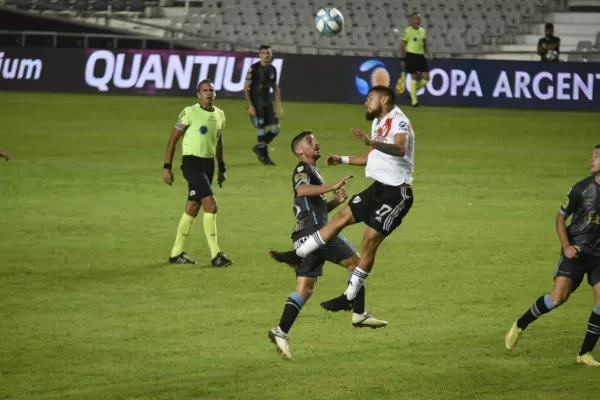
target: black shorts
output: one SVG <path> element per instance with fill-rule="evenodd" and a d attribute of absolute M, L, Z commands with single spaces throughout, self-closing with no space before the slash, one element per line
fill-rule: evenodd
<path fill-rule="evenodd" d="M 181 169 L 184 177 L 188 183 L 189 192 L 188 193 L 188 200 L 196 201 L 200 202 L 204 198 L 214 195 L 211 186 L 213 179 L 215 166 L 214 165 L 214 158 L 203 158 L 187 155 L 182 158 Z"/>
<path fill-rule="evenodd" d="M 260 129 L 265 128 L 266 126 L 279 125 L 279 120 L 273 104 L 274 103 L 264 104 L 265 103 L 255 106 L 256 110 L 256 116 L 251 118 L 252 123 L 255 128 Z"/>
<path fill-rule="evenodd" d="M 585 275 L 587 274 L 587 281 L 592 287 L 599 283 L 600 283 L 600 256 L 596 256 L 583 253 L 580 253 L 578 257 L 570 259 L 565 256 L 563 251 L 562 253 L 554 276 L 564 276 L 572 279 L 573 283 L 573 292 L 579 287 L 582 282 Z"/>
<path fill-rule="evenodd" d="M 338 264 L 342 261 L 352 257 L 358 252 L 345 237 L 340 234 L 320 248 L 303 259 L 302 264 L 296 270 L 296 276 L 305 277 L 317 277 L 323 275 L 323 266 L 326 260 L 332 263 Z M 298 237 L 294 236 L 293 242 L 294 248 L 298 248 L 303 243 L 307 240 L 310 234 L 308 234 Z"/>
<path fill-rule="evenodd" d="M 351 209 L 356 222 L 363 222 L 368 226 L 385 236 L 387 236 L 397 228 L 409 211 L 413 203 L 413 196 L 411 188 L 386 185 L 376 181 L 364 191 L 353 196 L 348 204 Z"/>
<path fill-rule="evenodd" d="M 427 60 L 423 54 L 416 54 L 407 52 L 405 60 L 406 62 L 406 73 L 429 72 L 429 68 Z"/>

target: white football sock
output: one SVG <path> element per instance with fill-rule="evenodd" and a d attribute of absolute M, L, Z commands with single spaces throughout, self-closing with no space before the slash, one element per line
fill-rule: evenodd
<path fill-rule="evenodd" d="M 300 257 L 304 258 L 311 253 L 315 251 L 319 248 L 324 246 L 325 244 L 319 232 L 317 231 L 309 236 L 307 240 L 301 245 L 296 250 L 296 254 Z"/>
<path fill-rule="evenodd" d="M 366 272 L 357 267 L 354 270 L 347 289 L 344 293 L 349 301 L 354 300 L 358 292 L 363 285 L 366 279 L 370 274 Z"/>

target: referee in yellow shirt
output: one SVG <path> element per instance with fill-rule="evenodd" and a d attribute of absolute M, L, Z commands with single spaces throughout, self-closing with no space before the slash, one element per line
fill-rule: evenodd
<path fill-rule="evenodd" d="M 216 94 L 213 83 L 209 80 L 203 80 L 198 84 L 197 91 L 198 103 L 183 110 L 180 115 L 169 140 L 163 171 L 164 182 L 171 186 L 173 182 L 172 163 L 177 143 L 183 135 L 182 152 L 183 156 L 181 168 L 184 177 L 188 183 L 189 192 L 185 209 L 178 226 L 175 242 L 169 258 L 169 263 L 186 264 L 196 264 L 196 261 L 190 259 L 183 250 L 186 239 L 190 232 L 194 221 L 199 212 L 200 207 L 204 207 L 204 231 L 211 253 L 212 267 L 225 267 L 233 263 L 220 249 L 217 240 L 217 228 L 216 224 L 217 204 L 211 185 L 213 180 L 215 167 L 214 156 L 218 161 L 218 183 L 220 187 L 226 179 L 226 169 L 223 153 L 223 133 L 226 123 L 225 115 L 223 111 L 213 105 Z"/>
<path fill-rule="evenodd" d="M 426 31 L 421 25 L 421 18 L 419 13 L 416 12 L 412 14 L 411 25 L 405 29 L 400 48 L 400 52 L 402 72 L 395 91 L 400 94 L 404 92 L 405 78 L 405 73 L 410 73 L 412 78 L 410 95 L 412 104 L 415 107 L 419 106 L 417 95 L 417 91 L 426 85 L 429 79 L 429 68 L 426 57 L 427 52 Z M 419 81 L 417 72 L 421 72 L 421 78 Z"/>

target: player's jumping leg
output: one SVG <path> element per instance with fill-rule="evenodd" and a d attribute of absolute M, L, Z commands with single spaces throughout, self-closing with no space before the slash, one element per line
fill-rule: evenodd
<path fill-rule="evenodd" d="M 296 277 L 296 290 L 287 298 L 281 318 L 278 326 L 270 330 L 269 337 L 276 347 L 277 351 L 281 354 L 284 359 L 291 360 L 292 356 L 291 353 L 289 332 L 297 317 L 304 305 L 312 295 L 317 279 L 316 277 Z"/>
<path fill-rule="evenodd" d="M 184 264 L 197 264 L 197 262 L 190 259 L 184 251 L 185 242 L 191 230 L 194 221 L 200 209 L 200 203 L 192 200 L 187 200 L 185 208 L 185 211 L 182 216 L 179 223 L 175 240 L 169 259 L 169 263 Z"/>
<path fill-rule="evenodd" d="M 551 293 L 540 297 L 536 301 L 521 317 L 515 321 L 506 335 L 505 340 L 505 346 L 509 351 L 513 350 L 525 329 L 542 315 L 547 313 L 556 308 L 568 300 L 573 288 L 573 282 L 571 278 L 560 276 L 556 276 L 554 284 Z"/>
<path fill-rule="evenodd" d="M 410 90 L 411 104 L 414 106 L 418 105 L 417 90 L 418 92 L 418 74 L 416 73 L 411 73 L 411 92 Z"/>
<path fill-rule="evenodd" d="M 217 238 L 217 226 L 216 222 L 217 214 L 217 207 L 216 198 L 213 196 L 207 196 L 202 199 L 202 206 L 204 209 L 204 231 L 211 254 L 212 259 L 211 263 L 213 267 L 225 267 L 231 265 L 232 262 L 220 249 Z"/>
<path fill-rule="evenodd" d="M 346 310 L 352 308 L 360 290 L 364 285 L 365 281 L 368 277 L 373 267 L 376 253 L 379 246 L 386 237 L 371 227 L 367 227 L 363 238 L 362 247 L 362 253 L 359 264 L 353 271 L 347 288 L 343 295 L 322 304 L 323 307 L 332 311 Z"/>
<path fill-rule="evenodd" d="M 270 256 L 278 262 L 286 263 L 294 266 L 302 263 L 302 259 L 324 245 L 335 237 L 347 226 L 355 223 L 355 219 L 349 206 L 346 206 L 343 210 L 334 216 L 323 228 L 309 236 L 307 240 L 300 246 L 297 249 L 285 252 L 270 251 Z"/>
<path fill-rule="evenodd" d="M 347 302 L 343 303 L 351 307 L 343 309 L 346 311 L 353 309 L 352 320 L 352 326 L 361 328 L 366 327 L 375 329 L 387 326 L 388 322 L 374 318 L 366 311 L 366 286 L 363 284 L 351 305 Z M 341 261 L 340 264 L 345 267 L 349 272 L 348 279 L 348 283 L 350 283 L 354 269 L 360 264 L 360 256 L 356 254 L 350 258 Z M 322 302 L 320 306 L 329 311 L 341 311 L 338 309 L 330 309 L 328 304 L 332 301 L 336 302 L 334 298 L 333 300 Z"/>
<path fill-rule="evenodd" d="M 576 362 L 583 365 L 600 367 L 600 362 L 595 360 L 591 353 L 600 337 L 600 282 L 594 285 L 593 288 L 596 305 L 589 318 L 587 331 L 579 354 L 576 359 Z"/>

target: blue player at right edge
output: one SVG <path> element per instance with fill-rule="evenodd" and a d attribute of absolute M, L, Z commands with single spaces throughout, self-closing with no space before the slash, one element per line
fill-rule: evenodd
<path fill-rule="evenodd" d="M 561 255 L 555 275 L 553 287 L 551 293 L 540 297 L 523 316 L 516 320 L 506 335 L 505 346 L 509 351 L 513 350 L 525 329 L 540 316 L 549 312 L 568 300 L 569 296 L 577 289 L 586 274 L 588 282 L 593 289 L 595 300 L 595 306 L 589 318 L 587 331 L 580 351 L 576 359 L 577 364 L 599 367 L 600 363 L 591 354 L 600 336 L 600 145 L 596 145 L 589 161 L 589 168 L 591 176 L 577 183 L 573 186 L 558 213 L 556 220 L 556 228 L 562 247 Z M 566 219 L 572 215 L 571 223 L 567 228 Z"/>

